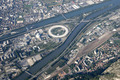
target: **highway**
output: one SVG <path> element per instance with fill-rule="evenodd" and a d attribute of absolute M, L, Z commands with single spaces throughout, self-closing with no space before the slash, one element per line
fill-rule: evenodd
<path fill-rule="evenodd" d="M 17 29 L 12 30 L 8 33 L 4 34 L 0 37 L 0 42 L 4 42 L 3 41 L 11 39 L 17 37 L 26 33 L 34 29 L 36 29 L 44 26 L 52 23 L 59 22 L 59 21 L 68 19 L 72 17 L 78 16 L 85 13 L 96 10 L 96 9 L 100 9 L 101 8 L 111 6 L 109 5 L 115 6 L 119 5 L 120 0 L 119 2 L 119 0 L 109 0 L 111 1 L 107 1 L 96 5 L 97 4 L 88 7 L 77 9 L 79 10 L 72 11 L 68 13 L 62 14 L 59 15 L 45 20 L 40 21 L 30 24 L 27 25 L 23 27 L 21 27 Z M 13 32 L 17 32 L 13 34 L 10 33 Z"/>
<path fill-rule="evenodd" d="M 88 54 L 88 53 L 92 51 L 103 44 L 105 42 L 117 32 L 119 32 L 120 30 L 120 28 L 117 28 L 116 31 L 111 31 L 107 32 L 100 37 L 96 40 L 92 42 L 84 47 L 82 47 L 84 48 L 80 50 L 76 56 L 71 62 L 72 63 L 67 64 L 58 70 L 56 70 L 52 73 L 51 74 L 48 78 L 44 79 L 46 80 L 49 80 L 50 79 L 59 73 L 66 68 L 70 66 L 67 66 L 75 62 L 75 60 L 83 56 Z"/>
<path fill-rule="evenodd" d="M 59 56 L 70 44 L 75 38 L 78 34 L 89 22 L 83 22 L 81 23 L 77 26 L 75 28 L 72 32 L 68 37 L 64 43 L 59 47 L 55 50 L 51 52 L 51 53 L 36 64 L 28 69 L 26 73 L 26 71 L 24 72 L 14 79 L 12 80 L 25 80 L 31 77 L 31 75 L 34 75 L 42 68 L 48 63 Z M 85 20 L 89 20 L 98 16 L 114 8 L 119 5 L 120 1 L 118 0 L 111 0 L 107 2 L 106 2 L 96 5 L 95 5 L 88 7 L 84 8 L 68 13 L 64 14 L 64 15 L 67 19 L 72 17 L 80 15 L 87 12 L 92 11 L 97 9 L 102 8 L 105 6 L 108 6 L 108 7 L 104 9 L 94 13 L 86 17 Z M 14 34 L 7 33 L 9 34 L 6 34 L 1 37 L 0 38 L 1 43 L 2 41 L 17 37 L 17 36 L 27 32 L 28 31 L 27 29 L 31 30 L 34 29 L 38 28 L 42 26 L 48 25 L 48 24 L 57 22 L 63 20 L 65 20 L 63 16 L 61 15 L 59 15 L 53 18 L 49 18 L 49 19 L 38 22 L 31 24 L 27 25 L 24 27 L 20 28 L 16 30 L 12 30 L 11 32 L 18 32 Z M 109 6 L 110 5 L 112 4 L 112 6 Z"/>

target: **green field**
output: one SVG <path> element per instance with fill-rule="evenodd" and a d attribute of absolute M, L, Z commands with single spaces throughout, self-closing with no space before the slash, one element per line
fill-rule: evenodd
<path fill-rule="evenodd" d="M 58 35 L 63 35 L 65 33 L 65 29 L 64 31 L 63 29 L 58 27 L 59 28 L 52 29 L 52 31 L 51 32 L 55 35 L 60 34 Z"/>

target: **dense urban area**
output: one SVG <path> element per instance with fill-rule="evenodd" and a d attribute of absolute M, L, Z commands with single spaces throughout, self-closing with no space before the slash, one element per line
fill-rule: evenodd
<path fill-rule="evenodd" d="M 20 29 L 20 28 L 30 24 L 56 17 L 57 16 L 62 15 L 63 18 L 64 16 L 64 20 L 37 28 L 32 30 L 30 30 L 26 27 L 27 32 L 17 36 L 4 41 L 0 40 L 0 80 L 17 80 L 17 79 L 21 74 L 25 72 L 27 74 L 31 76 L 30 78 L 25 80 L 103 80 L 107 79 L 112 80 L 112 79 L 116 80 L 120 80 L 120 77 L 119 70 L 118 73 L 116 68 L 114 72 L 114 70 L 110 67 L 116 65 L 116 64 L 120 65 L 120 59 L 119 61 L 120 55 L 120 10 L 120 6 L 119 6 L 113 10 L 112 10 L 107 13 L 97 16 L 97 18 L 93 18 L 89 20 L 86 20 L 88 16 L 92 14 L 97 11 L 97 10 L 89 12 L 68 19 L 63 15 L 68 13 L 79 9 L 83 9 L 90 6 L 100 4 L 108 1 L 110 0 L 49 0 L 1 0 L 0 3 L 0 37 L 4 36 L 6 34 L 16 34 L 15 29 Z M 69 37 L 69 36 L 80 23 L 84 22 L 82 23 L 88 23 L 80 32 L 63 52 L 59 56 L 48 63 L 40 70 L 33 74 L 29 72 L 29 68 L 33 67 L 35 65 L 52 53 L 51 52 L 57 49 L 63 45 Z M 102 9 L 98 9 L 98 11 L 101 10 Z M 112 63 L 116 61 L 118 62 L 114 63 Z M 116 67 L 119 69 L 119 66 Z M 109 71 L 111 70 L 112 72 Z"/>

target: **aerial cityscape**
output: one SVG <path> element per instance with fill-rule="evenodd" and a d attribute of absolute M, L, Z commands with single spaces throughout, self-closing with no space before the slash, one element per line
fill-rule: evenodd
<path fill-rule="evenodd" d="M 0 80 L 120 80 L 120 4 L 119 6 L 120 0 L 0 0 Z"/>

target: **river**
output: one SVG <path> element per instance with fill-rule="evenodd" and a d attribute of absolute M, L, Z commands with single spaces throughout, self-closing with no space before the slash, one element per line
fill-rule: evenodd
<path fill-rule="evenodd" d="M 40 61 L 36 64 L 33 66 L 29 68 L 28 72 L 29 72 L 34 75 L 37 72 L 48 63 L 52 60 L 60 55 L 69 45 L 75 38 L 78 34 L 84 27 L 87 23 L 88 25 L 88 22 L 83 22 L 81 23 L 77 26 L 76 27 L 73 31 L 68 37 L 62 45 L 53 51 L 47 56 Z M 85 20 L 88 19 L 90 19 L 98 16 L 112 9 L 113 8 L 115 8 L 118 4 L 119 6 L 120 0 L 112 0 L 99 4 L 88 7 L 87 7 L 80 9 L 64 14 L 67 17 L 65 18 L 70 18 L 76 16 L 77 16 L 84 13 L 89 12 L 96 9 L 102 8 L 103 6 L 107 6 L 111 4 L 113 5 L 111 6 L 109 6 L 109 7 L 94 13 L 86 17 Z M 8 34 L 4 35 L 1 37 L 0 38 L 1 41 L 7 40 L 6 39 L 7 36 L 7 39 L 12 37 L 16 37 L 16 35 L 18 35 L 22 33 L 26 32 L 26 27 L 29 29 L 33 29 L 50 24 L 50 23 L 54 23 L 65 19 L 60 15 L 57 16 L 52 18 L 51 18 L 41 21 L 31 24 L 27 25 L 26 26 L 21 28 L 19 29 L 14 30 L 12 31 L 16 31 L 19 33 L 15 34 L 12 34 L 14 35 Z M 15 80 L 25 80 L 30 77 L 32 77 L 25 72 L 23 72 L 23 73 L 14 79 Z"/>
<path fill-rule="evenodd" d="M 65 20 L 63 16 L 61 15 L 59 15 L 45 20 L 40 21 L 30 24 L 27 25 L 23 27 L 16 29 L 15 29 L 10 32 L 17 32 L 14 34 L 8 33 L 1 36 L 0 38 L 0 42 L 11 39 L 12 38 L 18 37 L 19 35 L 23 35 L 22 34 L 27 32 L 27 29 L 31 30 L 34 29 L 47 25 L 53 23 L 63 20 Z M 117 3 L 119 6 L 119 0 L 112 0 L 102 3 L 94 5 L 89 7 L 81 8 L 77 10 L 67 13 L 64 14 L 64 15 L 67 19 L 72 17 L 77 16 L 81 14 L 89 12 L 94 10 L 97 9 L 101 8 L 108 5 L 113 4 L 113 7 L 116 6 Z"/>

